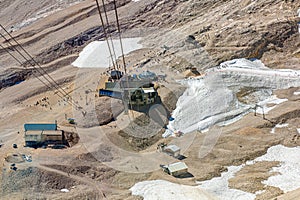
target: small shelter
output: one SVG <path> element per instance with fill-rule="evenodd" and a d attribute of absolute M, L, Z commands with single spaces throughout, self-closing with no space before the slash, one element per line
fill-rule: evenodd
<path fill-rule="evenodd" d="M 175 162 L 177 163 L 173 163 L 168 165 L 163 166 L 164 171 L 173 176 L 180 176 L 184 175 L 188 173 L 188 169 L 187 165 L 183 162 Z"/>
<path fill-rule="evenodd" d="M 176 158 L 180 157 L 180 148 L 177 146 L 173 144 L 169 145 L 167 145 L 164 143 L 159 143 L 157 149 L 161 152 L 163 152 L 167 154 Z"/>
<path fill-rule="evenodd" d="M 163 148 L 163 152 L 167 153 L 167 154 L 176 158 L 180 156 L 180 148 L 178 146 L 171 144 L 173 145 L 169 145 Z"/>

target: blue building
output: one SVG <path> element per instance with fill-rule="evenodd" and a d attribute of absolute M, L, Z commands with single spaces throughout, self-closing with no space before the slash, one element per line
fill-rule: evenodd
<path fill-rule="evenodd" d="M 40 124 L 35 123 L 31 124 L 24 124 L 24 130 L 27 131 L 35 131 L 39 130 L 52 131 L 50 130 L 54 131 L 57 130 L 57 126 L 56 122 L 55 124 L 50 124 L 42 123 Z"/>
<path fill-rule="evenodd" d="M 32 123 L 28 124 L 24 124 L 25 136 L 25 145 L 29 147 L 39 147 L 44 145 L 53 144 L 63 144 L 64 142 L 64 136 L 63 131 L 59 130 L 57 130 L 57 125 L 55 122 L 54 124 L 50 123 Z"/>

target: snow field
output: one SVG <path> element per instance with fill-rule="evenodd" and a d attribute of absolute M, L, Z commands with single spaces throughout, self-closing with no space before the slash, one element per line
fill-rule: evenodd
<path fill-rule="evenodd" d="M 162 180 L 156 180 L 140 182 L 136 184 L 130 189 L 133 195 L 140 195 L 146 200 L 170 200 L 174 199 L 179 200 L 184 200 L 188 199 L 192 200 L 203 199 L 214 196 L 216 198 L 224 200 L 254 200 L 257 196 L 265 191 L 256 191 L 255 194 L 246 192 L 240 190 L 229 188 L 228 183 L 229 179 L 231 178 L 246 165 L 252 165 L 257 162 L 264 161 L 279 161 L 280 165 L 277 167 L 273 167 L 272 172 L 278 172 L 278 174 L 270 177 L 261 183 L 267 185 L 277 187 L 286 192 L 292 191 L 300 188 L 300 147 L 286 147 L 282 145 L 277 145 L 269 148 L 266 154 L 251 161 L 248 161 L 244 164 L 237 166 L 229 166 L 227 172 L 223 172 L 220 177 L 216 177 L 206 181 L 198 182 L 199 186 L 189 186 L 181 185 Z"/>
<path fill-rule="evenodd" d="M 107 46 L 107 42 L 105 41 L 94 41 L 87 45 L 79 55 L 79 57 L 71 64 L 74 66 L 81 68 L 106 68 L 112 66 L 112 62 L 110 56 L 109 50 Z M 121 40 L 123 45 L 124 54 L 128 54 L 132 51 L 139 49 L 143 47 L 142 45 L 137 43 L 140 41 L 140 38 L 125 38 Z M 116 56 L 117 58 L 122 55 L 121 48 L 121 46 L 119 40 L 113 40 L 113 44 L 115 49 Z M 111 44 L 110 42 L 110 46 L 112 46 Z"/>
<path fill-rule="evenodd" d="M 266 114 L 280 104 L 289 99 L 280 99 L 272 94 L 272 90 L 281 89 L 300 86 L 300 71 L 287 69 L 281 70 L 273 70 L 268 68 L 259 60 L 252 61 L 245 59 L 235 59 L 221 64 L 217 67 L 207 70 L 205 76 L 186 79 L 179 82 L 187 87 L 183 95 L 179 98 L 175 109 L 172 114 L 174 121 L 169 122 L 168 129 L 164 136 L 168 136 L 172 135 L 170 132 L 180 131 L 186 133 L 196 130 L 204 130 L 216 124 L 222 125 L 229 125 L 240 119 L 249 112 L 254 112 L 255 108 L 257 113 L 262 114 Z M 239 102 L 237 98 L 236 93 L 244 88 L 255 88 L 257 91 L 251 94 L 255 102 L 247 104 Z"/>

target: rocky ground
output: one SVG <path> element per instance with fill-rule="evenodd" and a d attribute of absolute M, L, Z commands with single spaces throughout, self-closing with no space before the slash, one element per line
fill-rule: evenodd
<path fill-rule="evenodd" d="M 121 114 L 122 105 L 105 97 L 98 98 L 95 90 L 103 81 L 104 69 L 88 71 L 70 66 L 83 48 L 92 41 L 104 38 L 96 8 L 95 1 L 89 0 L 50 1 L 0 0 L 0 22 L 18 40 L 54 79 L 57 83 L 73 96 L 81 105 L 94 104 L 96 112 L 83 116 L 55 94 L 57 90 L 48 88 L 35 78 L 34 74 L 38 75 L 27 62 L 20 66 L 4 49 L 0 49 L 0 88 L 0 104 L 1 108 L 0 139 L 4 145 L 0 148 L 1 162 L 1 198 L 8 199 L 142 199 L 131 195 L 129 188 L 139 181 L 162 179 L 183 184 L 194 185 L 196 181 L 206 180 L 220 175 L 229 165 L 238 165 L 262 155 L 273 145 L 298 146 L 300 141 L 296 131 L 299 120 L 299 96 L 292 94 L 300 88 L 275 91 L 278 97 L 289 99 L 267 115 L 267 121 L 260 116 L 248 115 L 233 125 L 219 129 L 215 127 L 205 134 L 194 133 L 193 141 L 183 153 L 190 172 L 194 176 L 186 179 L 177 179 L 162 172 L 158 166 L 151 172 L 138 172 L 133 168 L 132 172 L 127 172 L 111 167 L 110 161 L 123 154 L 112 150 L 105 143 L 106 139 L 116 146 L 134 153 L 155 151 L 157 144 L 165 140 L 160 137 L 163 127 L 157 128 L 157 134 L 145 139 L 137 138 L 127 134 L 134 126 L 124 123 L 128 117 Z M 244 57 L 261 59 L 265 65 L 274 68 L 286 68 L 299 69 L 300 50 L 297 12 L 300 2 L 273 0 L 262 1 L 168 0 L 152 0 L 135 2 L 128 0 L 117 1 L 123 37 L 141 37 L 144 48 L 126 56 L 131 71 L 148 69 L 167 74 L 167 80 L 160 83 L 159 94 L 168 113 L 175 109 L 177 100 L 185 89 L 174 80 L 183 77 L 183 72 L 188 68 L 196 67 L 200 72 L 227 60 Z M 49 149 L 30 149 L 24 147 L 23 126 L 24 122 L 52 122 L 58 120 L 61 127 L 80 138 L 79 143 L 63 150 Z M 250 192 L 258 191 L 264 187 L 261 182 L 270 176 L 269 169 L 279 163 L 267 162 L 245 168 L 230 180 L 230 187 Z M 277 188 L 268 187 L 257 199 L 290 199 L 299 195 L 299 190 L 277 197 L 283 193 Z M 205 148 L 206 134 L 219 133 L 223 132 L 212 149 L 204 158 L 199 159 L 199 146 Z M 10 164 L 17 162 L 12 154 L 31 154 L 34 160 L 30 163 L 23 161 L 17 164 L 17 171 L 10 170 Z M 110 32 L 116 38 L 117 32 L 111 1 L 105 1 L 111 23 Z M 77 129 L 67 123 L 66 116 L 78 120 L 78 127 L 88 131 L 87 138 L 82 137 Z M 141 127 L 148 120 L 140 113 L 135 111 L 128 115 Z M 288 122 L 290 127 L 281 129 L 274 134 L 269 133 L 275 124 Z M 95 142 L 97 138 L 105 145 L 99 149 Z M 49 103 L 41 104 L 43 97 L 49 97 Z M 6 42 L 0 39 L 1 44 L 8 50 Z M 19 145 L 18 149 L 12 149 L 13 142 Z M 143 130 L 150 132 L 153 127 L 149 126 Z M 64 188 L 69 189 L 68 193 L 60 192 Z M 102 129 L 95 129 L 100 125 Z"/>

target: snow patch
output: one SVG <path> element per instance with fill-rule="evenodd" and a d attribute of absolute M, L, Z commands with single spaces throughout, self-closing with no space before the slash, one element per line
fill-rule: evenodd
<path fill-rule="evenodd" d="M 256 112 L 260 114 L 269 114 L 267 113 L 276 107 L 276 105 L 278 105 L 286 101 L 288 101 L 288 99 L 281 99 L 277 98 L 277 96 L 276 95 L 272 95 L 272 96 L 258 103 L 259 107 L 257 107 Z M 273 106 L 267 106 L 271 104 L 276 104 Z"/>
<path fill-rule="evenodd" d="M 223 68 L 228 68 L 228 67 L 233 68 L 237 68 L 252 69 L 250 70 L 257 69 L 268 69 L 262 62 L 262 61 L 257 59 L 250 61 L 252 60 L 244 59 L 233 59 L 235 60 L 226 61 L 220 64 L 220 67 Z"/>
<path fill-rule="evenodd" d="M 256 162 L 253 160 L 248 160 L 250 161 L 246 161 L 246 165 L 252 165 Z"/>
<path fill-rule="evenodd" d="M 205 133 L 209 132 L 209 128 L 203 130 L 201 130 L 201 133 Z"/>
<path fill-rule="evenodd" d="M 216 125 L 220 126 L 227 126 L 236 122 L 243 118 L 247 113 L 248 115 L 248 112 L 245 112 L 231 119 L 221 122 Z"/>
<path fill-rule="evenodd" d="M 281 128 L 288 127 L 289 124 L 287 123 L 283 124 L 278 124 L 274 127 L 278 128 Z"/>
<path fill-rule="evenodd" d="M 278 172 L 278 175 L 272 176 L 270 177 L 266 180 L 261 183 L 271 186 L 277 187 L 286 192 L 292 191 L 297 189 L 300 188 L 300 147 L 294 147 L 292 148 L 286 147 L 282 145 L 278 145 L 269 148 L 266 154 L 260 157 L 255 159 L 255 161 L 277 161 L 281 162 L 280 166 L 276 167 L 273 167 L 272 172 Z"/>
<path fill-rule="evenodd" d="M 300 91 L 296 91 L 292 94 L 296 96 L 299 95 L 300 95 Z"/>
<path fill-rule="evenodd" d="M 288 127 L 288 124 L 286 123 L 284 124 L 278 124 L 274 127 L 272 129 L 270 133 L 274 134 L 275 133 L 275 129 L 278 128 L 283 128 Z"/>
<path fill-rule="evenodd" d="M 141 196 L 146 200 L 178 200 L 182 199 L 187 200 L 195 200 L 199 199 L 204 200 L 210 200 L 214 199 L 213 197 L 206 192 L 201 189 L 194 186 L 190 186 L 177 184 L 162 180 L 155 180 L 151 181 L 147 181 L 136 183 L 130 190 L 132 193 L 132 195 L 136 195 Z"/>
<path fill-rule="evenodd" d="M 269 148 L 266 154 L 251 161 L 247 161 L 245 165 L 252 165 L 257 162 L 264 161 L 278 161 L 282 163 L 277 167 L 273 167 L 272 172 L 278 172 L 278 175 L 272 176 L 266 180 L 261 183 L 271 186 L 277 187 L 286 192 L 292 191 L 300 188 L 300 147 L 286 147 L 282 145 L 277 145 Z M 215 195 L 221 199 L 255 199 L 256 195 L 263 193 L 263 191 L 258 191 L 254 194 L 228 188 L 228 180 L 234 176 L 234 174 L 241 170 L 245 166 L 244 164 L 239 166 L 234 166 L 228 167 L 228 171 L 221 174 L 221 177 L 217 177 L 207 181 L 200 182 L 200 187 Z M 288 124 L 277 125 L 280 127 L 286 127 Z"/>
<path fill-rule="evenodd" d="M 265 192 L 264 190 L 255 192 L 255 194 L 246 192 L 236 189 L 229 188 L 229 179 L 233 178 L 237 172 L 241 170 L 246 165 L 252 165 L 257 162 L 266 161 L 279 161 L 281 164 L 277 167 L 273 167 L 272 172 L 278 172 L 278 175 L 272 176 L 261 183 L 271 186 L 277 187 L 286 192 L 292 191 L 300 188 L 300 147 L 294 147 L 292 148 L 281 145 L 275 145 L 277 146 L 270 147 L 265 155 L 259 157 L 254 160 L 248 161 L 244 164 L 237 166 L 229 166 L 227 172 L 223 172 L 220 177 L 216 177 L 206 181 L 198 182 L 199 186 L 191 186 L 181 185 L 162 180 L 146 181 L 137 183 L 130 189 L 133 195 L 138 195 L 143 196 L 145 200 L 184 199 L 206 199 L 212 195 L 223 200 L 237 200 L 241 199 L 246 200 L 252 200 L 256 198 L 256 196 Z M 279 125 L 283 127 L 287 125 Z"/>
<path fill-rule="evenodd" d="M 182 96 L 178 100 L 176 108 L 171 115 L 176 119 L 168 123 L 168 128 L 174 131 L 178 130 L 184 133 L 187 133 L 198 129 L 201 131 L 206 129 L 217 123 L 224 121 L 224 119 L 230 119 L 235 117 L 246 111 L 251 107 L 247 106 L 240 106 L 237 101 L 232 91 L 227 88 L 222 87 L 222 85 L 215 85 L 211 83 L 211 76 L 204 79 L 191 79 L 185 80 L 181 83 L 188 87 Z"/>
<path fill-rule="evenodd" d="M 255 194 L 255 195 L 259 195 L 264 193 L 266 190 L 258 190 L 260 191 L 256 191 Z"/>
<path fill-rule="evenodd" d="M 172 131 L 169 129 L 167 129 L 162 135 L 163 138 L 166 138 L 173 135 L 173 131 Z"/>
<path fill-rule="evenodd" d="M 170 132 L 179 131 L 186 133 L 196 130 L 202 131 L 216 124 L 225 126 L 234 123 L 250 112 L 254 111 L 256 107 L 256 112 L 260 114 L 267 114 L 279 104 L 289 100 L 287 99 L 279 99 L 276 95 L 271 95 L 273 90 L 300 86 L 300 71 L 287 69 L 275 70 L 268 68 L 259 60 L 236 59 L 219 64 L 221 66 L 206 70 L 205 75 L 200 77 L 186 79 L 179 82 L 187 87 L 186 91 L 183 94 L 177 101 L 176 108 L 172 114 L 175 120 L 169 122 L 168 127 L 169 130 L 163 135 L 166 137 L 172 135 Z M 246 98 L 246 103 L 243 103 L 238 100 L 236 93 L 245 88 L 250 88 L 250 93 Z M 253 92 L 251 92 L 252 87 Z"/>
<path fill-rule="evenodd" d="M 215 195 L 220 199 L 225 200 L 236 200 L 240 199 L 247 200 L 254 200 L 256 196 L 255 194 L 250 193 L 235 189 L 233 189 L 229 188 L 229 182 L 228 184 L 229 179 L 233 178 L 235 174 L 236 173 L 241 170 L 244 166 L 245 165 L 241 165 L 239 166 L 231 166 L 227 168 L 228 170 L 227 172 L 223 172 L 220 177 L 216 177 L 210 180 L 199 182 L 198 183 L 200 188 L 201 188 Z"/>
<path fill-rule="evenodd" d="M 79 57 L 71 64 L 74 66 L 82 68 L 106 68 L 112 65 L 108 47 L 107 46 L 107 42 L 105 41 L 94 41 L 87 45 L 79 55 Z M 141 38 L 124 38 L 122 41 L 123 46 L 124 54 L 128 54 L 132 51 L 142 48 L 142 45 L 137 42 L 139 42 Z M 113 40 L 114 47 L 115 49 L 116 57 L 118 57 L 122 55 L 121 48 L 119 40 Z"/>

